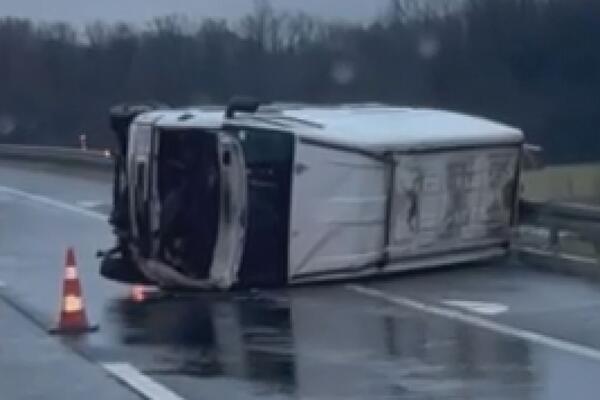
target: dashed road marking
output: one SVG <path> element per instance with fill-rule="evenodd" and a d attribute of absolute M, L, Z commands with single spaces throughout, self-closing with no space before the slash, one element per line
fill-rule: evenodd
<path fill-rule="evenodd" d="M 508 311 L 509 307 L 503 304 L 479 301 L 459 300 L 443 300 L 442 303 L 449 306 L 459 308 L 465 309 L 465 310 L 484 315 L 496 315 L 504 313 Z"/>
<path fill-rule="evenodd" d="M 578 344 L 527 330 L 513 327 L 494 321 L 490 320 L 461 311 L 433 305 L 429 305 L 420 301 L 401 296 L 397 296 L 375 289 L 360 285 L 350 284 L 346 288 L 357 293 L 391 304 L 412 309 L 426 313 L 461 322 L 503 335 L 517 338 L 565 352 L 584 357 L 596 361 L 600 361 L 600 350 Z"/>
<path fill-rule="evenodd" d="M 0 281 L 0 289 L 5 288 L 7 287 L 6 283 L 2 281 Z"/>
<path fill-rule="evenodd" d="M 129 363 L 112 362 L 110 363 L 102 363 L 102 367 L 111 375 L 147 399 L 152 400 L 184 400 L 184 399 L 164 386 L 160 384 L 143 373 Z"/>
<path fill-rule="evenodd" d="M 6 193 L 35 202 L 47 205 L 56 208 L 99 220 L 106 221 L 108 217 L 104 214 L 90 210 L 44 196 L 40 195 L 34 194 L 10 187 L 0 185 L 0 192 Z"/>

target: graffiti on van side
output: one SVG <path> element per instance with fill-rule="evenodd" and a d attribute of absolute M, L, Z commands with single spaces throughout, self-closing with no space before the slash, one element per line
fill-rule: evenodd
<path fill-rule="evenodd" d="M 470 195 L 473 187 L 475 175 L 473 169 L 474 159 L 470 158 L 463 159 L 449 162 L 447 166 L 446 184 L 447 196 L 447 202 L 445 208 L 440 235 L 445 238 L 460 235 L 461 230 L 471 222 L 471 209 L 473 206 Z"/>
<path fill-rule="evenodd" d="M 509 211 L 511 207 L 514 179 L 512 172 L 514 157 L 503 155 L 496 155 L 490 156 L 489 163 L 489 167 L 487 177 L 488 189 L 487 193 L 490 193 L 491 198 L 487 205 L 485 212 L 485 219 L 492 230 L 494 225 L 501 224 L 505 224 L 509 217 Z"/>
<path fill-rule="evenodd" d="M 423 181 L 424 179 L 422 170 L 412 170 L 412 179 L 409 186 L 404 189 L 409 202 L 407 217 L 407 224 L 411 232 L 415 233 L 420 230 L 420 199 L 423 189 Z"/>

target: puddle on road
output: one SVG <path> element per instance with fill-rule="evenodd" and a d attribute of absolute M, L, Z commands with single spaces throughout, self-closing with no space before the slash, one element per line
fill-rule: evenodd
<path fill-rule="evenodd" d="M 194 397 L 215 395 L 207 390 L 221 380 L 236 380 L 259 391 L 268 390 L 281 398 L 413 398 L 522 398 L 535 399 L 540 385 L 548 383 L 544 374 L 552 373 L 552 365 L 536 365 L 537 353 L 547 351 L 517 340 L 500 336 L 462 324 L 401 310 L 397 313 L 365 312 L 368 308 L 333 302 L 319 302 L 309 295 L 262 297 L 258 294 L 243 295 L 154 296 L 142 303 L 125 300 L 113 301 L 109 310 L 111 329 L 115 329 L 122 352 L 133 363 L 144 372 L 168 381 L 176 380 L 180 393 L 195 393 Z M 238 393 L 239 398 L 248 398 L 246 393 Z"/>

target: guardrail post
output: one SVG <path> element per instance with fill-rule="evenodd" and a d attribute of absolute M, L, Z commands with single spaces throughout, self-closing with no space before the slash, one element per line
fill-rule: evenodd
<path fill-rule="evenodd" d="M 599 265 L 600 263 L 600 242 L 595 242 L 593 243 L 596 254 L 596 260 Z"/>
<path fill-rule="evenodd" d="M 560 229 L 555 225 L 549 226 L 548 246 L 550 250 L 554 252 L 558 252 L 559 251 L 560 239 Z"/>
<path fill-rule="evenodd" d="M 87 137 L 85 134 L 81 134 L 79 137 L 80 143 L 80 149 L 84 151 L 88 150 L 87 149 Z"/>

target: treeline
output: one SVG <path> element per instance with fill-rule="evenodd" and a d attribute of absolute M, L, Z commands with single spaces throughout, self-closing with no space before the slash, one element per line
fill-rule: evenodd
<path fill-rule="evenodd" d="M 544 145 L 549 160 L 563 162 L 600 159 L 600 2 L 596 0 L 473 0 L 424 3 L 417 0 L 393 0 L 376 21 L 362 25 L 323 21 L 309 15 L 275 12 L 267 2 L 258 2 L 255 11 L 236 23 L 210 19 L 191 21 L 177 15 L 156 19 L 142 29 L 122 24 L 95 23 L 79 31 L 66 24 L 35 24 L 25 19 L 5 18 L 0 20 L 0 142 L 75 145 L 81 132 L 87 134 L 90 146 L 108 146 L 112 141 L 106 122 L 109 105 L 125 101 L 160 101 L 174 106 L 225 102 L 234 94 L 246 94 L 269 100 L 323 103 L 376 101 L 403 105 L 447 108 L 494 118 L 524 128 L 530 141 Z"/>

